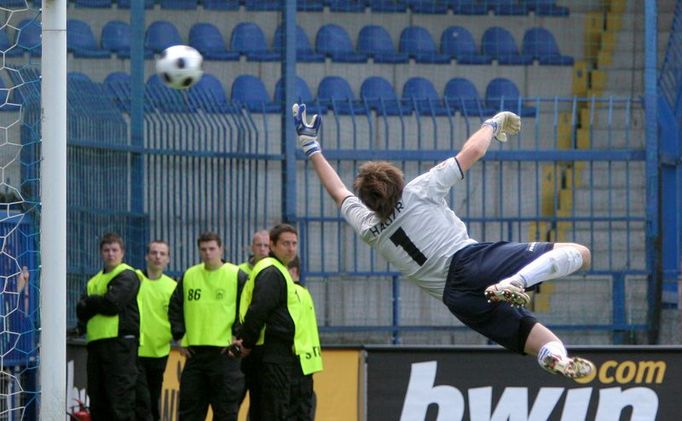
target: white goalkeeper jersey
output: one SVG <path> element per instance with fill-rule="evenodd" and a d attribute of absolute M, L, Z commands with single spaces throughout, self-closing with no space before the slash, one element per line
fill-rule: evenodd
<path fill-rule="evenodd" d="M 391 217 L 383 222 L 355 196 L 350 196 L 342 202 L 341 211 L 347 221 L 366 243 L 376 248 L 383 258 L 398 268 L 401 274 L 436 298 L 441 300 L 452 256 L 463 247 L 477 242 L 468 236 L 466 226 L 448 206 L 445 197 L 453 185 L 464 178 L 456 158 L 450 158 L 413 180 L 405 186 L 401 199 L 397 204 Z"/>

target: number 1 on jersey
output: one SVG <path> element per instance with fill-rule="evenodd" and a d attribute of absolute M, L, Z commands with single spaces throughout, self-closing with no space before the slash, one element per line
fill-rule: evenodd
<path fill-rule="evenodd" d="M 393 244 L 404 249 L 407 254 L 420 266 L 421 266 L 425 263 L 427 259 L 424 255 L 416 246 L 407 235 L 402 228 L 398 228 L 396 232 L 389 237 Z"/>

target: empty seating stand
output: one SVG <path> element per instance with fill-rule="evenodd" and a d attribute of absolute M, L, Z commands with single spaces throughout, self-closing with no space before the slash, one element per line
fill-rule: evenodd
<path fill-rule="evenodd" d="M 357 48 L 360 53 L 366 54 L 377 63 L 406 63 L 410 60 L 408 54 L 403 52 L 399 52 L 395 49 L 394 44 L 388 32 L 384 27 L 377 25 L 367 25 L 362 28 L 358 36 Z"/>
<path fill-rule="evenodd" d="M 574 61 L 573 57 L 562 55 L 556 42 L 554 37 L 551 32 L 544 28 L 538 27 L 529 29 L 525 32 L 522 44 L 522 53 L 538 61 L 542 65 L 572 65 Z"/>
<path fill-rule="evenodd" d="M 228 100 L 222 84 L 216 77 L 208 73 L 204 73 L 200 80 L 193 86 L 189 90 L 188 94 L 189 100 L 194 108 L 210 113 L 234 113 L 236 109 Z"/>
<path fill-rule="evenodd" d="M 486 106 L 483 100 L 480 96 L 475 86 L 470 80 L 463 78 L 453 78 L 448 81 L 444 90 L 444 99 L 452 110 L 457 111 L 466 116 L 476 116 L 480 118 L 494 114 L 495 109 Z"/>
<path fill-rule="evenodd" d="M 126 59 L 130 58 L 131 50 L 131 33 L 129 24 L 123 21 L 116 20 L 107 22 L 103 27 L 101 35 L 101 47 L 117 55 L 119 58 Z M 153 58 L 153 53 L 150 49 L 144 48 L 144 58 Z"/>
<path fill-rule="evenodd" d="M 189 37 L 189 44 L 200 52 L 206 60 L 239 60 L 240 53 L 236 51 L 231 51 L 227 50 L 224 40 L 222 35 L 216 26 L 210 23 L 201 22 L 195 24 L 190 28 Z"/>
<path fill-rule="evenodd" d="M 420 114 L 441 116 L 450 114 L 447 108 L 439 96 L 433 85 L 429 80 L 422 77 L 412 77 L 406 81 L 403 87 L 402 98 L 411 102 L 415 109 Z"/>
<path fill-rule="evenodd" d="M 231 34 L 230 49 L 236 51 L 245 56 L 249 61 L 279 61 L 281 58 L 281 54 L 268 48 L 264 33 L 257 24 L 250 22 L 243 22 L 236 25 Z"/>
<path fill-rule="evenodd" d="M 493 60 L 490 56 L 480 53 L 470 32 L 466 29 L 460 26 L 450 26 L 444 30 L 441 36 L 441 53 L 445 54 L 454 59 L 460 64 L 491 64 Z"/>
<path fill-rule="evenodd" d="M 527 106 L 522 100 L 517 86 L 511 80 L 504 78 L 497 78 L 490 81 L 486 89 L 485 99 L 486 105 L 496 112 L 503 111 L 511 111 L 523 117 L 532 117 L 536 115 L 536 108 Z"/>
<path fill-rule="evenodd" d="M 76 58 L 108 58 L 112 55 L 110 51 L 100 48 L 88 23 L 75 19 L 69 19 L 67 22 L 67 48 Z"/>
<path fill-rule="evenodd" d="M 527 65 L 532 63 L 533 58 L 527 55 L 521 54 L 511 33 L 505 29 L 500 27 L 491 27 L 486 30 L 482 37 L 482 52 L 490 56 L 501 65 Z"/>
<path fill-rule="evenodd" d="M 152 23 L 147 29 L 145 35 L 145 40 L 144 45 L 154 53 L 158 54 L 167 48 L 174 45 L 182 45 L 184 43 L 179 33 L 174 24 L 168 21 L 159 20 Z"/>
<path fill-rule="evenodd" d="M 325 58 L 324 54 L 317 53 L 314 51 L 303 28 L 297 25 L 296 28 L 296 60 L 303 62 L 324 62 Z M 273 50 L 281 54 L 282 53 L 284 36 L 284 28 L 281 24 L 276 30 L 273 39 Z"/>
<path fill-rule="evenodd" d="M 365 79 L 361 87 L 360 96 L 367 108 L 374 110 L 380 115 L 385 115 L 389 116 L 398 115 L 409 115 L 412 111 L 412 107 L 410 103 L 403 104 L 396 94 L 393 87 L 390 82 L 383 78 L 378 76 L 373 76 Z"/>
<path fill-rule="evenodd" d="M 321 105 L 326 105 L 337 114 L 365 114 L 367 110 L 362 102 L 356 100 L 348 82 L 344 78 L 337 76 L 327 76 L 321 80 L 318 89 L 318 100 Z"/>
<path fill-rule="evenodd" d="M 250 112 L 259 113 L 276 113 L 281 112 L 281 108 L 280 104 L 271 101 L 269 97 L 266 89 L 262 81 L 257 77 L 250 75 L 240 75 L 233 81 L 231 94 L 231 98 L 234 103 L 247 108 Z"/>
<path fill-rule="evenodd" d="M 367 54 L 355 51 L 350 37 L 344 28 L 335 24 L 326 24 L 319 29 L 316 38 L 316 51 L 326 56 L 331 58 L 331 61 L 353 63 L 362 63 L 368 60 Z"/>
<path fill-rule="evenodd" d="M 327 111 L 327 107 L 319 105 L 319 103 L 313 99 L 313 96 L 307 83 L 305 80 L 297 76 L 295 82 L 294 101 L 305 103 L 309 114 L 325 114 Z M 279 104 L 283 103 L 285 99 L 284 92 L 284 81 L 280 78 L 277 82 L 275 88 L 274 101 Z"/>
<path fill-rule="evenodd" d="M 428 30 L 420 26 L 409 26 L 403 30 L 400 37 L 399 51 L 406 53 L 418 63 L 422 63 L 445 64 L 450 63 L 450 56 L 439 52 L 432 37 Z"/>

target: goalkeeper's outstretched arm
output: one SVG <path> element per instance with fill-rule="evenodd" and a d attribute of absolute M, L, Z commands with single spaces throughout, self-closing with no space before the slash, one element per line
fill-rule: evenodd
<path fill-rule="evenodd" d="M 470 137 L 465 143 L 459 153 L 455 157 L 462 171 L 466 171 L 474 165 L 478 160 L 484 156 L 490 146 L 493 138 L 501 142 L 507 142 L 507 135 L 512 135 L 516 134 L 520 131 L 521 125 L 520 118 L 516 114 L 505 111 L 497 114 L 491 118 L 483 122 L 481 128 Z"/>
<path fill-rule="evenodd" d="M 340 178 L 338 174 L 325 158 L 321 152 L 310 157 L 310 161 L 315 171 L 326 190 L 335 201 L 339 208 L 343 202 L 343 200 L 353 194 L 347 188 Z"/>

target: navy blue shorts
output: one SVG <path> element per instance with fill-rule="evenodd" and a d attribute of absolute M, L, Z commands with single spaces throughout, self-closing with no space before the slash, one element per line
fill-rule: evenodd
<path fill-rule="evenodd" d="M 525 343 L 530 331 L 537 321 L 531 312 L 522 308 L 516 308 L 505 302 L 488 303 L 483 291 L 489 286 L 514 274 L 541 255 L 553 249 L 553 243 L 539 243 L 489 242 L 470 245 L 455 253 L 451 262 L 443 296 L 443 300 L 453 314 L 466 325 L 508 349 L 523 354 Z"/>

